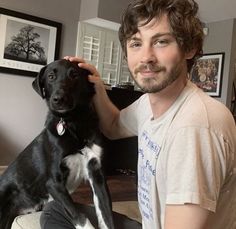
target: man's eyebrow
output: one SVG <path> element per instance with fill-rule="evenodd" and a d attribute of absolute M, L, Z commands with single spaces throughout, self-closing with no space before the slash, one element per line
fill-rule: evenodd
<path fill-rule="evenodd" d="M 156 39 L 164 37 L 168 38 L 172 37 L 170 38 L 174 38 L 173 34 L 169 32 L 166 32 L 162 33 L 158 33 L 154 34 L 151 38 L 152 40 L 156 40 Z"/>
<path fill-rule="evenodd" d="M 162 33 L 157 33 L 152 36 L 152 39 L 156 39 L 160 37 L 167 36 L 169 36 L 174 37 L 172 33 L 170 32 L 164 32 Z M 138 41 L 142 40 L 142 38 L 138 37 L 135 35 L 131 36 L 128 40 L 127 38 L 127 41 Z"/>
<path fill-rule="evenodd" d="M 131 36 L 131 37 L 127 39 L 127 42 L 134 41 L 140 41 L 142 39 L 135 36 Z"/>
<path fill-rule="evenodd" d="M 164 36 L 169 36 L 173 37 L 173 34 L 169 32 L 164 32 L 166 33 L 158 33 L 153 36 L 152 37 L 152 38 L 156 38 Z"/>

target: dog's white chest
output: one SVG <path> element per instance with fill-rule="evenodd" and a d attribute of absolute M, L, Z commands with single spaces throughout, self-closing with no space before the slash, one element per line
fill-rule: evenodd
<path fill-rule="evenodd" d="M 81 150 L 82 154 L 80 153 L 69 155 L 63 159 L 63 163 L 65 163 L 69 170 L 69 174 L 67 178 L 66 186 L 69 193 L 72 193 L 78 187 L 82 180 L 89 180 L 88 168 L 87 167 L 90 160 L 95 158 L 101 167 L 101 156 L 102 148 L 99 146 L 95 144 L 94 143 L 91 147 L 87 147 L 87 146 Z"/>

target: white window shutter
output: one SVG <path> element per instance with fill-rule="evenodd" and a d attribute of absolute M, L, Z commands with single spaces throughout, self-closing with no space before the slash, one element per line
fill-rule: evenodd
<path fill-rule="evenodd" d="M 130 76 L 126 61 L 123 60 L 123 56 L 121 48 L 118 37 L 118 32 L 116 31 L 104 28 L 87 23 L 83 22 L 79 22 L 79 30 L 77 42 L 77 50 L 76 55 L 83 57 L 87 61 L 95 66 L 99 71 L 104 83 L 108 84 L 112 86 L 120 83 L 133 82 Z"/>
<path fill-rule="evenodd" d="M 131 76 L 130 72 L 128 68 L 127 62 L 124 56 L 122 55 L 121 59 L 120 78 L 119 83 L 123 84 L 126 83 L 131 82 L 133 84 L 134 82 Z"/>
<path fill-rule="evenodd" d="M 106 32 L 105 35 L 104 54 L 103 59 L 103 63 L 102 61 L 103 66 L 102 73 L 102 77 L 105 83 L 112 85 L 114 85 L 118 83 L 119 79 L 119 72 L 120 52 L 121 52 L 119 43 L 118 36 L 117 32 L 113 31 L 108 32 L 110 33 Z"/>
<path fill-rule="evenodd" d="M 79 23 L 79 25 L 78 30 L 79 30 L 77 42 L 77 50 L 76 55 L 81 57 L 85 59 L 87 61 L 95 66 L 98 70 L 99 71 L 101 71 L 101 66 L 98 64 L 102 61 L 99 59 L 101 55 L 101 50 L 102 32 L 94 26 L 86 23 Z"/>

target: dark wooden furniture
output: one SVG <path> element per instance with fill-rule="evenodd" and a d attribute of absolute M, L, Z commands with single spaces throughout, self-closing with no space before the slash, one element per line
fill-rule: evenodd
<path fill-rule="evenodd" d="M 133 137 L 124 139 L 116 140 L 110 140 L 104 137 L 104 154 L 103 161 L 104 169 L 107 179 L 108 187 L 110 191 L 111 195 L 112 201 L 120 201 L 137 200 L 137 182 L 136 172 L 137 168 L 138 146 L 137 137 Z M 120 109 L 124 108 L 133 102 L 140 97 L 142 93 L 138 91 L 124 89 L 122 88 L 112 88 L 112 90 L 107 90 L 108 95 L 112 102 Z M 85 203 L 92 203 L 92 193 L 90 188 L 88 184 L 82 184 L 78 189 L 72 196 L 76 202 Z"/>

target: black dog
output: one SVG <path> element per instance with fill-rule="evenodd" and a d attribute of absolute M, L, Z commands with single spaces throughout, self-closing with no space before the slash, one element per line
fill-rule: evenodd
<path fill-rule="evenodd" d="M 110 229 L 114 228 L 113 223 L 110 199 L 106 183 L 101 168 L 101 155 L 102 149 L 100 145 L 100 136 L 98 126 L 98 120 L 92 105 L 92 98 L 95 93 L 94 85 L 88 81 L 89 71 L 79 68 L 76 63 L 72 63 L 66 60 L 59 60 L 49 64 L 42 69 L 33 83 L 33 87 L 47 103 L 49 110 L 44 129 L 33 141 L 17 158 L 6 170 L 0 178 L 0 229 L 10 229 L 14 218 L 18 215 L 40 210 L 48 200 L 51 197 L 62 204 L 68 213 L 73 218 L 73 222 L 76 228 L 94 228 L 86 217 L 79 212 L 74 203 L 70 195 L 78 186 L 81 180 L 85 179 L 88 180 L 92 188 L 94 197 L 94 202 L 100 228 L 106 229 Z"/>

